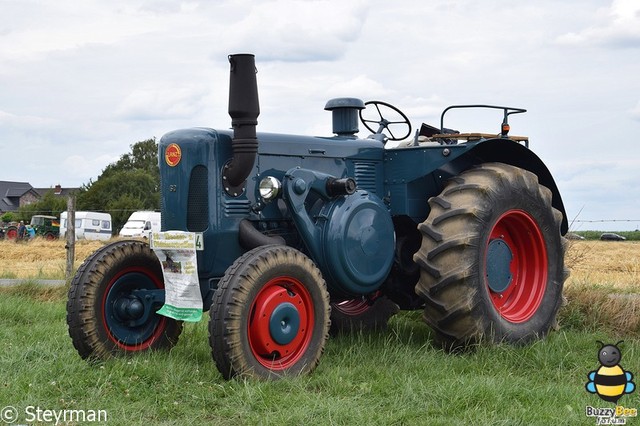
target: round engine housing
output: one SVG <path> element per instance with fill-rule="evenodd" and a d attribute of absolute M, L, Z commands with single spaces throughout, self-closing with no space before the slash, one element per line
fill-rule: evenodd
<path fill-rule="evenodd" d="M 327 203 L 319 216 L 327 218 L 322 232 L 324 257 L 325 264 L 322 268 L 332 294 L 338 293 L 349 296 L 366 294 L 376 291 L 381 285 L 390 271 L 394 258 L 395 234 L 392 220 L 388 210 L 382 201 L 374 194 L 359 189 L 352 195 L 340 198 L 331 203 Z"/>

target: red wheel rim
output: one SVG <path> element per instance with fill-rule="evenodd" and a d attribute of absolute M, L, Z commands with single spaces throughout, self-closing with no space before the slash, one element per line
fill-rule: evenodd
<path fill-rule="evenodd" d="M 542 301 L 547 285 L 547 272 L 548 266 L 546 245 L 541 231 L 535 220 L 528 214 L 521 210 L 509 210 L 498 219 L 491 232 L 486 251 L 488 253 L 489 245 L 496 241 L 506 245 L 512 256 L 508 264 L 508 270 L 511 277 L 509 283 L 503 291 L 494 291 L 489 280 L 487 269 L 489 262 L 496 261 L 505 262 L 505 259 L 493 259 L 487 254 L 484 265 L 486 286 L 493 305 L 502 317 L 511 323 L 521 323 L 530 319 L 537 311 Z"/>
<path fill-rule="evenodd" d="M 262 366 L 275 371 L 284 370 L 291 367 L 302 358 L 311 341 L 314 322 L 314 310 L 312 298 L 305 286 L 299 280 L 286 276 L 279 276 L 268 281 L 265 286 L 261 289 L 251 305 L 248 327 L 248 339 L 253 355 Z M 295 327 L 289 334 L 285 331 L 291 326 Z M 278 315 L 285 309 L 289 315 Z M 279 329 L 274 331 L 274 327 Z"/>
<path fill-rule="evenodd" d="M 18 235 L 18 233 L 16 229 L 9 229 L 6 233 L 6 235 L 7 239 L 12 240 L 16 239 Z"/>

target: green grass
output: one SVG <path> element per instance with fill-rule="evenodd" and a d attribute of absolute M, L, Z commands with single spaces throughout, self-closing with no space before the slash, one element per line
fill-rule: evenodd
<path fill-rule="evenodd" d="M 330 338 L 318 369 L 312 375 L 270 382 L 222 379 L 211 358 L 207 332 L 208 314 L 199 324 L 187 324 L 178 345 L 169 352 L 145 353 L 94 364 L 82 360 L 75 351 L 67 334 L 64 289 L 25 285 L 0 291 L 0 339 L 3 349 L 0 353 L 0 408 L 9 404 L 17 408 L 23 421 L 25 407 L 38 406 L 44 409 L 107 410 L 109 425 L 260 424 L 296 425 L 309 424 L 365 425 L 460 424 L 497 425 L 596 424 L 585 416 L 585 406 L 612 407 L 584 389 L 588 371 L 598 368 L 596 340 L 615 342 L 624 339 L 621 364 L 628 371 L 640 375 L 640 345 L 637 340 L 601 331 L 586 332 L 573 324 L 551 334 L 546 340 L 522 347 L 505 346 L 483 347 L 458 355 L 447 354 L 433 346 L 429 330 L 422 322 L 419 313 L 402 313 L 393 319 L 388 330 L 379 334 L 353 334 Z M 619 404 L 637 408 L 637 394 L 622 397 Z"/>
<path fill-rule="evenodd" d="M 15 273 L 11 272 L 5 272 L 0 274 L 0 279 L 16 279 L 17 277 L 17 275 Z"/>

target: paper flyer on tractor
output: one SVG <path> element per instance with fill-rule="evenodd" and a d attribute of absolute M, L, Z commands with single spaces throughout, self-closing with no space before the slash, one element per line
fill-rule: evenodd
<path fill-rule="evenodd" d="M 203 308 L 203 303 L 198 280 L 197 269 L 196 244 L 196 234 L 182 231 L 167 231 L 165 232 L 154 232 L 151 236 L 151 246 L 161 263 L 164 277 L 165 289 L 165 303 L 157 313 L 180 321 L 197 322 L 202 318 Z"/>

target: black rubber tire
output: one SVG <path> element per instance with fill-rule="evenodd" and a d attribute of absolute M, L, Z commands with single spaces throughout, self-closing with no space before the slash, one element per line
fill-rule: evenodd
<path fill-rule="evenodd" d="M 269 379 L 310 373 L 318 364 L 328 336 L 330 321 L 330 304 L 325 282 L 315 264 L 304 254 L 288 246 L 270 245 L 256 248 L 244 254 L 228 268 L 215 293 L 210 313 L 209 338 L 213 357 L 220 372 L 226 380 L 236 376 Z M 287 296 L 306 298 L 303 310 L 309 321 L 299 321 L 312 330 L 310 336 L 301 324 L 296 333 L 305 343 L 291 348 L 291 353 L 287 356 L 277 353 L 261 355 L 255 347 L 265 339 L 269 344 L 269 332 L 260 334 L 254 332 L 254 327 L 261 316 L 255 313 L 266 305 L 258 302 L 268 291 L 287 288 Z M 282 286 L 273 285 L 282 282 Z"/>
<path fill-rule="evenodd" d="M 418 228 L 423 236 L 421 248 L 414 256 L 414 260 L 421 268 L 420 277 L 415 289 L 425 302 L 424 319 L 435 332 L 437 341 L 447 349 L 456 349 L 484 341 L 493 342 L 524 343 L 544 336 L 555 323 L 555 318 L 562 301 L 562 288 L 569 271 L 564 267 L 564 255 L 567 243 L 560 233 L 562 214 L 551 206 L 552 194 L 549 189 L 539 184 L 536 175 L 525 170 L 501 163 L 486 163 L 462 173 L 448 182 L 441 194 L 429 200 L 430 215 Z M 546 269 L 537 280 L 546 284 L 537 286 L 537 301 L 523 310 L 524 314 L 513 319 L 498 310 L 504 307 L 496 305 L 496 298 L 503 295 L 489 288 L 490 281 L 486 258 L 491 236 L 500 221 L 512 214 L 530 221 L 540 244 L 527 246 L 527 233 L 522 234 L 515 255 L 520 252 L 521 265 L 528 265 L 530 273 L 533 266 L 545 265 Z M 538 252 L 547 254 L 538 256 L 539 265 L 528 263 L 527 258 L 537 246 Z M 527 273 L 514 273 L 516 283 Z M 514 232 L 523 232 L 515 226 Z M 505 235 L 511 231 L 507 225 Z M 522 298 L 521 303 L 531 303 Z"/>
<path fill-rule="evenodd" d="M 163 289 L 163 277 L 160 262 L 147 244 L 139 241 L 124 240 L 115 242 L 98 249 L 87 258 L 79 268 L 72 281 L 68 292 L 67 313 L 68 330 L 74 346 L 83 359 L 106 359 L 112 356 L 136 352 L 143 350 L 168 349 L 175 345 L 182 330 L 182 322 L 156 314 L 151 315 L 148 323 L 154 321 L 152 337 L 139 344 L 128 345 L 120 344 L 111 332 L 105 318 L 106 293 L 115 277 L 121 278 L 127 274 L 117 275 L 122 271 L 135 268 L 137 273 L 144 273 L 152 280 L 161 284 Z"/>
<path fill-rule="evenodd" d="M 380 296 L 372 299 L 364 299 L 362 298 L 331 303 L 331 325 L 330 332 L 333 334 L 355 332 L 381 331 L 386 329 L 389 319 L 394 315 L 399 312 L 399 306 L 385 296 Z"/>

